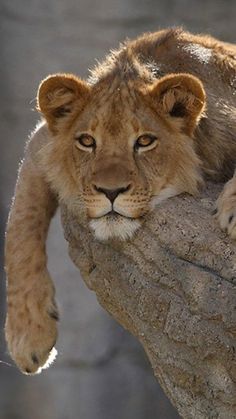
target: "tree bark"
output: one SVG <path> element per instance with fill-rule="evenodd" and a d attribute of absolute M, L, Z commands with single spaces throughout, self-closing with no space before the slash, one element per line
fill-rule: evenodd
<path fill-rule="evenodd" d="M 86 222 L 68 212 L 65 206 L 61 208 L 62 220 L 71 258 L 80 270 L 88 287 L 95 292 L 100 303 L 116 320 L 138 338 L 147 353 L 156 377 L 181 416 L 185 418 L 219 418 L 226 419 L 236 418 L 236 261 L 235 256 L 236 246 L 219 228 L 217 222 L 211 214 L 220 189 L 219 185 L 208 184 L 202 195 L 196 198 L 186 195 L 169 199 L 148 216 L 145 222 L 132 241 L 103 243 L 97 241 L 87 227 Z"/>

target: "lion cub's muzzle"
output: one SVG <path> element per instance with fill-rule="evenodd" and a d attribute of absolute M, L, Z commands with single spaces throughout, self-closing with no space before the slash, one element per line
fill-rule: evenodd
<path fill-rule="evenodd" d="M 129 184 L 115 189 L 103 188 L 93 184 L 93 188 L 96 193 L 96 198 L 92 205 L 88 205 L 88 214 L 91 220 L 89 224 L 96 237 L 101 240 L 115 239 L 125 240 L 132 237 L 135 231 L 139 228 L 141 224 L 136 211 L 132 211 L 130 203 L 130 191 L 133 185 Z"/>
<path fill-rule="evenodd" d="M 135 186 L 138 180 L 138 174 L 133 163 L 124 155 L 118 157 L 110 156 L 99 158 L 91 171 L 91 177 L 86 180 L 84 194 L 88 217 L 90 218 L 89 224 L 96 237 L 102 240 L 106 240 L 110 238 L 118 238 L 123 240 L 131 237 L 140 225 L 140 218 L 143 214 L 147 203 L 147 199 L 140 195 Z"/>
<path fill-rule="evenodd" d="M 94 189 L 98 192 L 104 194 L 106 198 L 110 201 L 109 206 L 110 204 L 110 210 L 101 215 L 111 215 L 113 216 L 117 214 L 125 216 L 129 218 L 130 218 L 130 215 L 126 212 L 124 213 L 117 203 L 116 200 L 118 196 L 119 195 L 124 193 L 130 190 L 132 184 L 128 184 L 127 186 L 114 189 L 103 188 L 95 185 L 93 185 Z M 97 218 L 99 217 L 94 217 Z"/>

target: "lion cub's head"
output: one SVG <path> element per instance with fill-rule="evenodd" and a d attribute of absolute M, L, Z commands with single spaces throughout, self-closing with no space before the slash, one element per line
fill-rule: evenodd
<path fill-rule="evenodd" d="M 90 226 L 98 239 L 118 238 L 123 239 L 130 238 L 139 227 L 143 219 L 155 204 L 166 198 L 184 192 L 195 193 L 201 180 L 199 161 L 194 151 L 192 135 L 204 108 L 205 96 L 201 82 L 196 78 L 187 74 L 172 74 L 150 83 L 144 83 L 140 80 L 121 80 L 115 77 L 98 82 L 94 85 L 90 85 L 74 76 L 61 74 L 50 76 L 41 83 L 38 95 L 38 108 L 44 116 L 52 134 L 50 143 L 42 152 L 42 159 L 49 179 L 60 197 L 75 208 L 83 202 L 85 206 Z"/>

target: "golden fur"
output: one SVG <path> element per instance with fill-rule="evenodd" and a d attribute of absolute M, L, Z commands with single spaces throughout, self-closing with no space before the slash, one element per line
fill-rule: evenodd
<path fill-rule="evenodd" d="M 8 277 L 8 312 L 6 326 L 6 335 L 11 355 L 23 372 L 32 373 L 39 371 L 46 361 L 57 337 L 56 326 L 57 313 L 54 298 L 54 287 L 47 271 L 45 245 L 48 227 L 58 203 L 65 202 L 70 211 L 86 215 L 90 227 L 98 239 L 130 239 L 141 225 L 146 214 L 157 204 L 168 197 L 185 192 L 195 195 L 206 177 L 218 181 L 230 179 L 233 175 L 236 157 L 236 47 L 207 36 L 197 36 L 175 29 L 146 34 L 134 41 L 127 42 L 94 69 L 89 80 L 85 82 L 73 75 L 62 74 L 50 76 L 41 83 L 38 94 L 38 109 L 45 118 L 33 135 L 27 147 L 26 156 L 20 171 L 7 229 L 6 252 L 6 269 Z M 217 216 L 221 225 L 232 237 L 236 237 L 236 180 L 234 176 L 226 185 L 219 199 Z"/>

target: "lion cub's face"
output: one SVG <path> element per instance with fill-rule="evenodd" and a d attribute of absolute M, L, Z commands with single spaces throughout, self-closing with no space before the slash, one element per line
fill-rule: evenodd
<path fill-rule="evenodd" d="M 57 183 L 59 196 L 68 195 L 63 189 L 70 182 L 71 195 L 76 199 L 82 195 L 91 227 L 97 238 L 104 240 L 111 238 L 129 239 L 139 227 L 145 215 L 152 209 L 155 204 L 168 197 L 185 191 L 195 193 L 200 177 L 198 169 L 199 162 L 193 150 L 191 135 L 204 105 L 204 94 L 200 82 L 190 75 L 176 75 L 165 77 L 154 85 L 144 86 L 113 79 L 110 84 L 104 83 L 91 87 L 73 76 L 60 75 L 47 78 L 40 87 L 38 101 L 40 110 L 44 113 L 50 129 L 54 135 L 53 147 L 55 165 L 59 166 Z"/>

